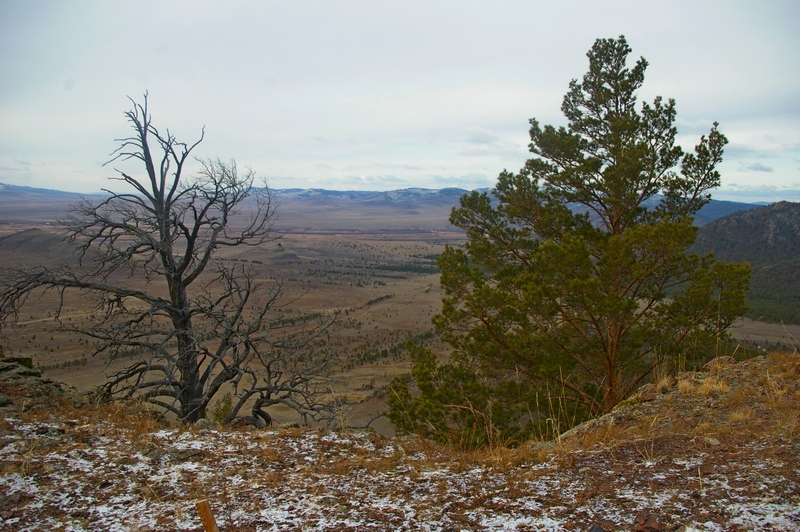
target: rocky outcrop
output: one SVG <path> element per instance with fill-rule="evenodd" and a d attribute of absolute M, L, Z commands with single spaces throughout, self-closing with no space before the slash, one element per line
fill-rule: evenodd
<path fill-rule="evenodd" d="M 13 380 L 31 378 L 41 378 L 41 371 L 34 369 L 32 359 L 28 357 L 13 357 L 11 358 L 4 358 L 0 359 L 0 381 Z"/>
<path fill-rule="evenodd" d="M 40 407 L 52 407 L 65 400 L 71 400 L 74 406 L 80 406 L 83 401 L 70 390 L 66 389 L 64 385 L 48 379 L 44 379 L 40 370 L 34 368 L 32 359 L 28 357 L 9 357 L 0 359 L 0 408 L 11 409 L 19 408 L 28 410 Z"/>

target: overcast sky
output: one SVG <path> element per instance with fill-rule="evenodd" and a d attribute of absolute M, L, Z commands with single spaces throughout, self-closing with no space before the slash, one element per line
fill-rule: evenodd
<path fill-rule="evenodd" d="M 797 0 L 579 1 L 290 1 L 0 1 L 0 182 L 89 193 L 110 186 L 115 167 L 102 165 L 117 146 L 113 140 L 130 134 L 123 113 L 148 90 L 153 123 L 191 144 L 205 127 L 205 139 L 195 152 L 199 157 L 232 158 L 267 178 L 271 188 L 316 188 L 355 190 L 492 186 L 502 169 L 518 170 L 527 158 L 529 118 L 544 124 L 565 125 L 559 105 L 571 79 L 581 78 L 588 68 L 586 53 L 597 38 L 626 36 L 635 57 L 644 56 L 650 63 L 639 98 L 650 101 L 657 95 L 677 99 L 679 143 L 691 149 L 716 120 L 730 141 L 715 198 L 747 201 L 800 200 L 800 4 Z"/>

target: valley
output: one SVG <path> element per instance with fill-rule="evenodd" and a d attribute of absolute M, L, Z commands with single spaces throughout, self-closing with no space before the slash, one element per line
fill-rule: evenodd
<path fill-rule="evenodd" d="M 325 309 L 341 309 L 341 319 L 327 337 L 327 343 L 338 352 L 338 365 L 329 387 L 343 405 L 346 425 L 354 427 L 370 426 L 388 435 L 394 431 L 386 418 L 377 418 L 384 409 L 385 387 L 394 376 L 410 371 L 410 362 L 403 345 L 410 339 L 425 344 L 444 357 L 448 348 L 434 336 L 431 318 L 440 311 L 442 295 L 435 258 L 449 245 L 461 245 L 465 235 L 446 223 L 450 210 L 464 191 L 452 190 L 435 191 L 413 190 L 394 193 L 339 193 L 327 191 L 290 191 L 276 195 L 280 204 L 273 234 L 279 239 L 256 248 L 239 248 L 221 251 L 217 259 L 255 270 L 268 287 L 282 283 L 281 319 L 299 319 Z M 31 357 L 44 376 L 84 391 L 92 389 L 131 361 L 127 359 L 110 361 L 101 356 L 91 356 L 92 344 L 76 333 L 61 331 L 55 315 L 58 305 L 57 294 L 49 293 L 29 301 L 16 324 L 10 324 L 3 332 L 6 355 Z M 55 219 L 68 212 L 68 200 L 76 201 L 75 195 L 60 195 L 52 201 L 22 197 L 13 210 L 2 204 L 3 214 L 13 213 L 15 220 L 0 224 L 0 266 L 45 264 L 75 259 L 69 246 L 58 236 Z M 736 353 L 744 358 L 770 347 L 796 348 L 800 343 L 800 326 L 744 319 L 734 327 L 734 335 L 741 343 Z M 84 326 L 91 320 L 91 301 L 68 299 L 57 319 L 66 326 Z M 276 408 L 273 417 L 281 423 L 298 421 L 289 408 Z M 125 282 L 142 282 L 134 277 Z"/>

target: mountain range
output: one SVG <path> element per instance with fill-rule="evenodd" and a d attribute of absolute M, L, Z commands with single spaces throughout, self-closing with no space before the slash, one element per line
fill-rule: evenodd
<path fill-rule="evenodd" d="M 454 229 L 448 222 L 451 208 L 459 204 L 459 198 L 470 191 L 458 188 L 431 189 L 419 188 L 387 191 L 340 191 L 320 189 L 278 189 L 272 191 L 279 205 L 276 228 L 285 231 L 297 230 L 314 231 L 433 231 Z M 49 223 L 64 215 L 70 206 L 80 200 L 81 194 L 0 183 L 0 223 Z M 759 204 L 712 200 L 695 216 L 695 222 L 699 227 L 731 213 L 758 208 Z"/>

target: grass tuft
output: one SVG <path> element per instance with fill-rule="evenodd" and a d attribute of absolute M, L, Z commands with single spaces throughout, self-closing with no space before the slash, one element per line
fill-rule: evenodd
<path fill-rule="evenodd" d="M 689 379 L 682 379 L 678 382 L 677 386 L 679 393 L 684 394 L 693 394 L 695 390 L 695 386 L 693 382 Z"/>
<path fill-rule="evenodd" d="M 668 391 L 673 388 L 674 382 L 674 378 L 669 375 L 665 375 L 660 378 L 656 384 L 655 389 L 657 393 L 664 393 Z"/>
<path fill-rule="evenodd" d="M 717 377 L 711 376 L 703 380 L 700 385 L 696 388 L 695 393 L 702 396 L 707 396 L 713 393 L 727 393 L 730 391 L 730 387 L 721 379 Z"/>
<path fill-rule="evenodd" d="M 731 423 L 735 423 L 752 419 L 754 414 L 754 410 L 749 406 L 742 406 L 735 409 L 730 412 L 729 417 Z"/>

